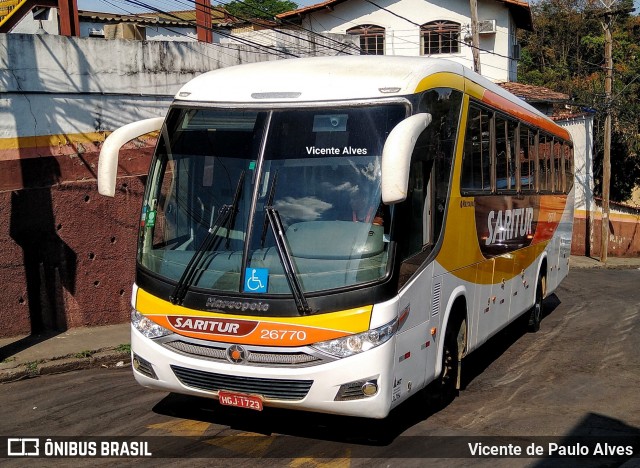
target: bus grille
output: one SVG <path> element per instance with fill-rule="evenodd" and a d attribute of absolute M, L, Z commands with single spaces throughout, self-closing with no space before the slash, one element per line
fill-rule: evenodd
<path fill-rule="evenodd" d="M 307 394 L 313 382 L 312 380 L 269 379 L 244 377 L 211 373 L 172 365 L 171 368 L 179 380 L 186 386 L 208 391 L 216 391 L 223 390 L 251 394 L 258 394 L 268 399 L 287 400 L 302 400 Z"/>
<path fill-rule="evenodd" d="M 303 367 L 319 364 L 323 362 L 323 360 L 315 356 L 300 352 L 273 352 L 249 350 L 246 357 L 245 365 Z M 206 346 L 182 341 L 170 341 L 162 344 L 166 347 L 186 355 L 205 358 L 211 360 L 228 362 L 227 360 L 225 347 Z"/>

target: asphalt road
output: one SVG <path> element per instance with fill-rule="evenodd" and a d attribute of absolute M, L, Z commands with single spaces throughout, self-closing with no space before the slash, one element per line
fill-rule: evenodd
<path fill-rule="evenodd" d="M 291 467 L 404 466 L 640 466 L 640 459 L 633 459 L 626 453 L 580 460 L 548 457 L 549 442 L 577 451 L 576 444 L 609 440 L 629 442 L 638 451 L 640 440 L 640 270 L 574 270 L 555 293 L 545 301 L 546 313 L 539 333 L 527 334 L 517 325 L 508 328 L 463 362 L 464 389 L 454 402 L 432 415 L 419 395 L 406 403 L 383 422 L 271 409 L 259 412 L 221 407 L 215 401 L 148 391 L 135 383 L 128 370 L 98 369 L 68 373 L 0 385 L 0 434 L 12 437 L 41 436 L 61 440 L 80 440 L 84 435 L 116 440 L 118 436 L 151 437 L 149 451 L 173 459 L 118 460 L 118 464 L 254 467 L 258 465 Z M 543 446 L 546 454 L 538 458 L 501 458 L 497 457 L 453 459 L 470 456 L 469 444 Z M 113 466 L 113 459 L 76 459 L 38 460 L 38 465 Z M 9 459 L 5 465 L 27 466 L 25 459 Z"/>

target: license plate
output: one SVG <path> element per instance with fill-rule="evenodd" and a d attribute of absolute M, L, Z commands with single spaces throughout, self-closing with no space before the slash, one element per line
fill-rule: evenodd
<path fill-rule="evenodd" d="M 222 405 L 238 407 L 251 409 L 259 411 L 263 410 L 262 398 L 254 395 L 249 395 L 224 391 L 219 391 L 219 401 Z"/>

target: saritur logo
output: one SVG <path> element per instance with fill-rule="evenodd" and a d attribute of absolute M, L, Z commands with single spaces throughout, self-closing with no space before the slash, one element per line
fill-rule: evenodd
<path fill-rule="evenodd" d="M 492 244 L 504 242 L 516 238 L 521 238 L 532 235 L 532 224 L 534 217 L 534 210 L 532 207 L 507 210 L 490 211 L 487 219 L 488 233 L 485 243 L 488 246 Z"/>
<path fill-rule="evenodd" d="M 177 330 L 195 332 L 219 335 L 238 336 L 244 336 L 250 334 L 257 327 L 258 323 L 252 321 L 217 318 L 196 317 L 174 316 L 168 316 L 167 319 L 172 326 Z"/>

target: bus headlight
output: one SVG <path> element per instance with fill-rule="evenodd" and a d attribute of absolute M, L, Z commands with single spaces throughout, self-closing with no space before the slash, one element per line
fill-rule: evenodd
<path fill-rule="evenodd" d="M 136 309 L 132 309 L 131 316 L 131 321 L 133 326 L 141 333 L 148 338 L 158 338 L 172 333 L 173 332 L 157 324 L 151 320 L 139 313 Z"/>
<path fill-rule="evenodd" d="M 358 334 L 313 344 L 311 347 L 328 354 L 341 358 L 348 357 L 374 348 L 388 341 L 395 333 L 397 329 L 397 318 L 382 326 L 359 334 Z"/>

